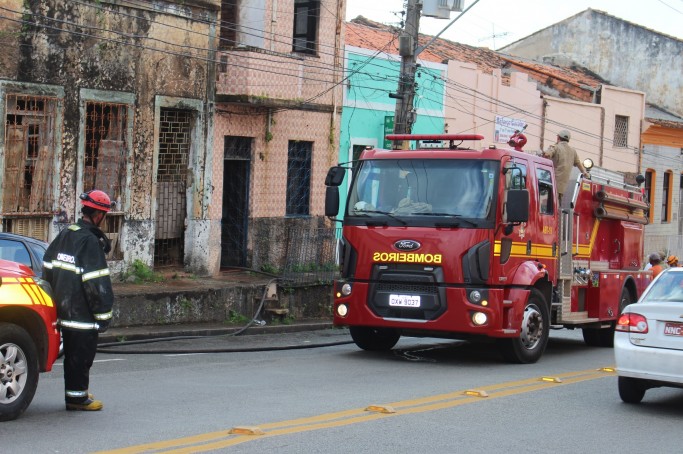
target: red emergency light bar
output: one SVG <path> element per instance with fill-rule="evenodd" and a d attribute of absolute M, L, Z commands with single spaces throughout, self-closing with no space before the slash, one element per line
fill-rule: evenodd
<path fill-rule="evenodd" d="M 385 136 L 387 140 L 397 141 L 410 140 L 439 140 L 446 141 L 483 140 L 485 136 L 477 134 L 390 134 Z"/>

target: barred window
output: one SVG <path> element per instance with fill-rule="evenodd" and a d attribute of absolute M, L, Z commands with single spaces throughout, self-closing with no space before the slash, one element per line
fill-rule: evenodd
<path fill-rule="evenodd" d="M 53 180 L 54 180 L 57 125 L 56 120 L 58 99 L 43 96 L 19 95 L 7 94 L 5 111 L 4 164 L 2 178 L 2 230 L 47 240 L 49 223 L 53 214 L 55 198 Z"/>
<path fill-rule="evenodd" d="M 289 141 L 288 152 L 287 184 L 286 201 L 286 215 L 291 216 L 303 216 L 309 214 L 311 161 L 313 142 L 295 141 Z"/>
<path fill-rule="evenodd" d="M 316 43 L 320 9 L 320 0 L 294 0 L 294 7 L 293 44 L 293 52 L 311 53 L 312 54 L 316 52 Z"/>
<path fill-rule="evenodd" d="M 615 120 L 614 139 L 613 141 L 614 147 L 619 147 L 623 148 L 628 147 L 628 132 L 629 116 L 624 116 L 616 115 Z"/>
<path fill-rule="evenodd" d="M 128 110 L 130 106 L 123 104 L 90 101 L 85 103 L 85 140 L 83 184 L 83 191 L 98 189 L 107 193 L 116 204 L 103 223 L 102 228 L 112 242 L 112 252 L 106 257 L 110 260 L 123 258 L 119 237 L 122 228 L 123 218 L 123 207 L 126 171 L 126 158 L 129 148 L 127 129 L 128 119 Z"/>

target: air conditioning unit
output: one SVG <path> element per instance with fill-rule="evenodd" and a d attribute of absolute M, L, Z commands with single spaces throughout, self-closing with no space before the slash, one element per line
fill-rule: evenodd
<path fill-rule="evenodd" d="M 423 16 L 445 19 L 449 19 L 451 11 L 462 11 L 464 8 L 464 0 L 423 0 L 422 13 Z"/>

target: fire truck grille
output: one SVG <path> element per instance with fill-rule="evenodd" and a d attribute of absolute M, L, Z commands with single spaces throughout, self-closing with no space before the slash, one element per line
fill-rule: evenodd
<path fill-rule="evenodd" d="M 386 292 L 408 294 L 437 294 L 438 288 L 433 285 L 400 284 L 396 283 L 385 283 L 377 285 L 377 291 L 382 292 Z"/>

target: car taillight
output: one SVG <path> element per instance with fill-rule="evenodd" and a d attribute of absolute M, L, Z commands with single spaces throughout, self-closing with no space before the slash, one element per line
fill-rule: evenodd
<path fill-rule="evenodd" d="M 620 316 L 617 322 L 616 329 L 618 331 L 637 333 L 644 334 L 648 332 L 648 326 L 647 319 L 643 316 L 639 314 L 633 313 L 625 313 Z"/>

